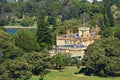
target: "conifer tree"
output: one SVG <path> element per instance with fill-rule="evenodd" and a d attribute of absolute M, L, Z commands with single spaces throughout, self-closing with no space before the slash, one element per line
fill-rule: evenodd
<path fill-rule="evenodd" d="M 52 34 L 51 30 L 49 26 L 48 17 L 46 15 L 48 14 L 44 11 L 41 11 L 39 15 L 38 22 L 37 36 L 37 40 L 39 43 L 41 47 L 41 48 L 45 48 L 50 49 L 50 48 L 52 45 Z"/>

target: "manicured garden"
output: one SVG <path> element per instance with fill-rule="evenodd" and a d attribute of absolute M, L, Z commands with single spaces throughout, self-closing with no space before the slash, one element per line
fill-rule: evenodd
<path fill-rule="evenodd" d="M 83 74 L 75 74 L 78 73 L 79 69 L 75 67 L 68 67 L 62 70 L 63 71 L 54 70 L 50 70 L 50 72 L 45 76 L 44 80 L 120 80 L 120 77 L 106 77 L 108 78 L 103 77 L 91 76 L 86 76 Z M 33 77 L 29 80 L 39 80 L 39 76 L 31 76 Z"/>

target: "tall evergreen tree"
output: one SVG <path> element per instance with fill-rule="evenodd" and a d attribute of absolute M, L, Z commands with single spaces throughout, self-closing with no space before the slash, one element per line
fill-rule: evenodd
<path fill-rule="evenodd" d="M 111 10 L 111 5 L 114 4 L 114 1 L 112 0 L 107 1 L 109 0 L 103 0 L 105 9 L 105 14 L 103 15 L 107 14 L 106 15 L 108 19 L 107 18 L 109 25 L 110 26 L 114 26 L 114 22 L 113 17 Z"/>
<path fill-rule="evenodd" d="M 41 11 L 39 15 L 38 22 L 37 36 L 37 40 L 42 48 L 46 48 L 45 47 L 49 49 L 50 49 L 50 48 L 52 45 L 52 32 L 50 30 L 48 19 L 47 15 L 46 17 L 47 13 L 45 11 Z"/>

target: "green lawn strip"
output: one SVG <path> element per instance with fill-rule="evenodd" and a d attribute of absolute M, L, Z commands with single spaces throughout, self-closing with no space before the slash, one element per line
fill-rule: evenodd
<path fill-rule="evenodd" d="M 109 77 L 106 78 L 104 77 L 90 76 L 86 76 L 83 74 L 74 74 L 80 70 L 75 67 L 65 67 L 67 68 L 63 69 L 63 71 L 54 70 L 50 70 L 50 72 L 45 76 L 44 80 L 120 80 L 120 77 L 113 77 L 115 78 Z M 39 76 L 31 76 L 33 77 L 29 80 L 38 80 Z"/>

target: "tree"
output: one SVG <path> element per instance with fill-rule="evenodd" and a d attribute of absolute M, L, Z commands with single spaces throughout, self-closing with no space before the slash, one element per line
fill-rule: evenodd
<path fill-rule="evenodd" d="M 119 36 L 120 32 L 120 28 L 118 27 L 113 27 L 112 30 L 112 37 L 116 37 L 116 38 L 120 39 L 120 34 Z"/>
<path fill-rule="evenodd" d="M 93 15 L 93 20 L 96 25 L 96 26 L 100 24 L 100 23 L 103 19 L 103 15 L 101 14 L 97 14 L 99 13 Z"/>
<path fill-rule="evenodd" d="M 107 15 L 105 16 L 109 19 L 107 19 L 109 23 L 109 26 L 114 26 L 114 22 L 112 13 L 111 8 L 111 7 L 114 2 L 113 0 L 108 0 L 110 1 L 106 0 L 103 0 L 105 9 L 105 14 L 103 15 Z M 115 1 L 116 1 L 117 0 L 115 0 Z"/>
<path fill-rule="evenodd" d="M 18 19 L 21 19 L 25 13 L 26 9 L 25 8 L 25 3 L 24 3 L 20 1 L 21 2 L 17 2 L 17 5 L 15 2 L 12 8 L 13 10 L 14 15 L 15 14 Z"/>
<path fill-rule="evenodd" d="M 27 53 L 23 55 L 23 58 L 28 61 L 26 62 L 29 63 L 29 64 L 34 66 L 33 70 L 32 68 L 32 72 L 33 74 L 37 74 L 41 73 L 46 72 L 49 67 L 50 69 L 50 62 L 49 64 L 50 57 L 48 52 L 42 52 L 40 53 L 35 52 L 31 53 Z"/>
<path fill-rule="evenodd" d="M 65 34 L 66 30 L 71 29 L 73 29 L 73 32 L 77 32 L 78 27 L 81 25 L 82 27 L 81 22 L 79 19 L 69 19 L 71 20 L 66 20 L 62 22 L 58 21 L 57 24 L 56 33 L 59 34 Z"/>
<path fill-rule="evenodd" d="M 14 59 L 18 57 L 23 56 L 21 55 L 25 52 L 21 49 L 20 49 L 14 45 L 14 43 L 12 35 L 0 30 L 0 49 L 1 53 L 0 53 L 2 56 L 1 55 L 2 58 L 0 59 Z"/>
<path fill-rule="evenodd" d="M 4 52 L 12 43 L 12 36 L 10 34 L 3 32 L 5 31 L 0 30 L 0 63 L 3 62 L 4 56 Z"/>
<path fill-rule="evenodd" d="M 120 32 L 120 28 L 117 26 L 113 27 L 109 28 L 109 27 L 103 29 L 105 30 L 101 31 L 102 37 L 108 38 L 109 37 L 114 37 L 120 39 L 120 34 L 119 36 Z"/>
<path fill-rule="evenodd" d="M 58 53 L 52 57 L 51 60 L 52 65 L 55 65 L 55 68 L 59 70 L 62 69 L 66 64 L 67 66 L 67 56 L 66 56 L 61 53 Z"/>
<path fill-rule="evenodd" d="M 8 1 L 4 0 L 0 0 L 1 3 L 6 3 Z"/>
<path fill-rule="evenodd" d="M 82 63 L 86 68 L 85 73 L 90 75 L 91 74 L 92 74 L 100 76 L 120 76 L 120 52 L 119 53 L 120 49 L 119 47 L 120 45 L 120 41 L 118 39 L 114 38 L 104 38 L 97 40 L 97 41 L 88 47 L 85 55 L 82 61 Z"/>
<path fill-rule="evenodd" d="M 7 3 L 3 5 L 5 6 L 2 7 L 3 12 L 12 12 L 12 4 L 11 3 Z"/>
<path fill-rule="evenodd" d="M 119 25 L 119 20 L 120 22 L 119 18 L 120 20 L 120 12 L 118 6 L 114 4 L 114 5 L 111 6 L 111 8 L 112 14 L 114 19 L 115 25 Z"/>
<path fill-rule="evenodd" d="M 60 13 L 62 8 L 62 4 L 57 2 L 53 2 L 50 4 L 49 5 L 48 9 L 47 7 L 48 14 L 50 14 L 52 16 L 57 17 L 59 14 L 60 16 Z"/>
<path fill-rule="evenodd" d="M 4 59 L 14 59 L 22 56 L 25 52 L 21 49 L 13 45 L 14 46 L 9 46 L 4 52 Z"/>
<path fill-rule="evenodd" d="M 30 65 L 24 60 L 20 61 L 21 60 L 8 60 L 6 61 L 2 64 L 0 64 L 0 80 L 28 80 L 32 75 L 31 71 L 33 67 Z"/>
<path fill-rule="evenodd" d="M 4 19 L 0 19 L 0 26 L 3 26 L 8 25 L 9 22 L 8 21 Z"/>
<path fill-rule="evenodd" d="M 112 36 L 112 31 L 110 27 L 104 27 L 104 28 L 101 32 L 102 37 L 107 38 Z"/>
<path fill-rule="evenodd" d="M 33 16 L 34 15 L 36 15 L 39 11 L 40 5 L 39 7 L 39 2 L 37 2 L 34 0 L 27 0 L 29 1 L 25 2 L 24 11 L 26 13 Z M 23 4 L 23 3 L 22 2 L 22 4 Z"/>
<path fill-rule="evenodd" d="M 21 20 L 20 25 L 24 26 L 28 26 L 26 27 L 31 26 L 35 23 L 34 22 L 31 17 L 27 16 L 25 16 L 22 18 L 22 22 Z"/>
<path fill-rule="evenodd" d="M 33 33 L 28 30 L 26 30 L 22 29 L 24 30 L 20 29 L 22 30 L 18 31 L 14 38 L 15 40 L 15 45 L 19 47 L 20 48 L 21 48 L 25 51 L 29 52 L 34 51 L 38 51 L 39 50 L 39 46 L 37 42 L 36 37 Z"/>
<path fill-rule="evenodd" d="M 37 40 L 41 47 L 42 42 L 43 43 L 46 45 L 48 45 L 48 48 L 47 46 L 43 48 L 51 49 L 49 48 L 51 48 L 53 43 L 52 38 L 52 34 L 51 30 L 49 26 L 49 24 L 47 20 L 48 20 L 48 17 L 45 15 L 48 14 L 44 11 L 41 11 L 38 19 L 38 23 L 37 36 Z"/>

